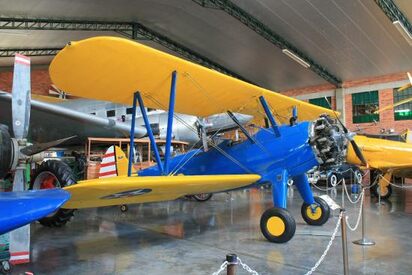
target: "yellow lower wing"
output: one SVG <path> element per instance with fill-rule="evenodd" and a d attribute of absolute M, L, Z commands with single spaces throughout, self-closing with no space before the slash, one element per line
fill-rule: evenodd
<path fill-rule="evenodd" d="M 98 207 L 114 205 L 140 203 L 173 200 L 185 195 L 219 192 L 246 186 L 259 180 L 261 176 L 253 174 L 247 175 L 226 175 L 182 176 L 149 176 L 141 177 L 135 176 L 131 177 L 123 176 L 108 178 L 82 181 L 75 185 L 63 188 L 71 193 L 71 199 L 62 207 L 67 209 Z"/>

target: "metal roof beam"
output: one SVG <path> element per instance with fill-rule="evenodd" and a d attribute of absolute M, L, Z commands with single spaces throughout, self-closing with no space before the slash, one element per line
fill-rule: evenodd
<path fill-rule="evenodd" d="M 15 54 L 18 53 L 28 56 L 50 56 L 55 55 L 63 48 L 0 48 L 0 57 L 14 57 Z"/>
<path fill-rule="evenodd" d="M 204 66 L 215 70 L 227 75 L 229 75 L 250 83 L 253 83 L 235 72 L 186 47 L 175 41 L 137 22 L 111 22 L 101 21 L 79 20 L 52 19 L 46 18 L 20 18 L 0 17 L 0 30 L 58 30 L 65 31 L 69 30 L 76 31 L 113 31 L 131 39 L 136 40 L 148 39 L 157 43 L 177 53 L 187 59 Z M 8 56 L 10 53 L 9 49 L 2 49 L 0 56 Z M 37 56 L 42 52 L 41 49 L 36 49 Z M 48 48 L 44 50 L 47 52 Z M 31 53 L 30 51 L 26 53 Z"/>
<path fill-rule="evenodd" d="M 228 0 L 191 0 L 204 7 L 223 10 L 224 11 L 235 18 L 248 27 L 280 49 L 287 49 L 293 52 L 310 65 L 309 69 L 310 69 L 324 79 L 329 82 L 336 86 L 340 86 L 342 81 L 336 76 L 331 73 L 325 68 L 318 64 L 308 56 L 301 51 L 272 30 L 267 26 L 247 12 L 232 2 Z"/>
<path fill-rule="evenodd" d="M 406 17 L 398 7 L 392 0 L 374 0 L 375 2 L 381 9 L 385 14 L 391 21 L 391 22 L 400 21 L 407 30 L 412 34 L 412 26 L 408 19 Z"/>

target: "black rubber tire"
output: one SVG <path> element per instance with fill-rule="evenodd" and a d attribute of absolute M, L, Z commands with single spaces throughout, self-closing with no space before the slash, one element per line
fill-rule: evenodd
<path fill-rule="evenodd" d="M 124 204 L 125 205 L 121 205 L 120 207 L 120 211 L 123 212 L 127 212 L 128 210 L 128 206 Z"/>
<path fill-rule="evenodd" d="M 12 266 L 9 261 L 5 260 L 6 261 L 1 261 L 0 272 L 0 274 L 11 274 L 12 272 Z"/>
<path fill-rule="evenodd" d="M 376 197 L 379 198 L 380 188 L 379 184 L 374 184 L 370 189 L 371 193 Z M 387 192 L 385 194 L 381 194 L 380 198 L 384 200 L 389 199 L 389 198 L 392 194 L 392 187 L 393 186 L 389 185 L 387 187 Z"/>
<path fill-rule="evenodd" d="M 266 210 L 262 215 L 260 221 L 260 225 L 261 231 L 264 236 L 268 241 L 276 243 L 283 243 L 287 242 L 294 236 L 296 229 L 296 224 L 294 219 L 287 209 L 280 208 L 275 207 Z M 277 236 L 270 233 L 268 228 L 267 223 L 271 217 L 276 217 L 280 218 L 283 222 L 285 227 L 283 233 Z"/>
<path fill-rule="evenodd" d="M 203 202 L 207 201 L 211 199 L 213 195 L 212 193 L 201 193 L 203 194 L 199 194 L 193 195 L 193 197 L 196 201 Z"/>
<path fill-rule="evenodd" d="M 12 153 L 11 144 L 11 139 L 8 128 L 6 125 L 0 124 L 0 179 L 4 178 L 9 171 L 11 164 Z"/>
<path fill-rule="evenodd" d="M 311 205 L 304 202 L 302 205 L 301 210 L 301 214 L 303 218 L 307 224 L 312 225 L 319 226 L 325 224 L 328 220 L 330 216 L 330 209 L 327 203 L 322 199 L 318 197 L 314 197 L 315 202 L 319 208 L 320 206 L 321 214 L 319 218 L 315 220 L 308 216 L 306 211 L 309 206 Z"/>
<path fill-rule="evenodd" d="M 55 160 L 49 160 L 42 163 L 35 171 L 33 175 L 31 180 L 30 189 L 33 190 L 37 177 L 43 172 L 47 172 L 53 174 L 59 182 L 60 186 L 56 186 L 57 188 L 60 187 L 62 188 L 68 186 L 76 184 L 75 177 L 70 167 L 65 163 L 61 161 Z M 59 210 L 52 214 L 39 220 L 40 224 L 47 227 L 60 227 L 66 224 L 73 217 L 75 210 L 73 209 L 66 209 L 60 208 Z"/>
<path fill-rule="evenodd" d="M 338 182 L 340 181 L 340 177 L 335 173 L 333 173 L 329 175 L 327 179 L 327 186 L 329 187 L 333 187 L 337 186 Z"/>

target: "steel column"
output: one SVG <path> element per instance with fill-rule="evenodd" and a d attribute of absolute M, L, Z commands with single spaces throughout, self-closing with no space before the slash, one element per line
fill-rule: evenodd
<path fill-rule="evenodd" d="M 260 96 L 259 99 L 265 112 L 268 119 L 274 131 L 275 136 L 278 137 L 280 136 L 280 134 L 278 126 L 272 114 L 264 97 L 262 96 Z"/>
<path fill-rule="evenodd" d="M 173 121 L 174 111 L 175 102 L 176 88 L 177 73 L 178 72 L 174 71 L 172 73 L 172 77 L 170 95 L 169 103 L 168 116 L 168 120 L 166 138 L 165 158 L 164 159 L 164 173 L 167 174 L 169 173 L 169 167 L 170 151 L 172 136 Z"/>
<path fill-rule="evenodd" d="M 164 174 L 163 167 L 160 157 L 160 155 L 153 134 L 152 130 L 150 126 L 150 123 L 148 119 L 143 100 L 140 94 L 140 92 L 137 92 L 136 94 L 139 105 L 144 121 L 145 125 L 150 141 L 152 149 L 155 154 L 157 165 L 161 175 L 163 175 Z"/>

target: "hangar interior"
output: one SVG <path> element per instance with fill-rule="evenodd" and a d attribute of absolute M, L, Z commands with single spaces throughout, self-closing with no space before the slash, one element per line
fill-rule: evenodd
<path fill-rule="evenodd" d="M 221 0 L 87 1 L 18 0 L 0 2 L 0 123 L 8 126 L 1 137 L 0 164 L 1 190 L 15 191 L 16 171 L 28 170 L 23 188 L 43 189 L 42 172 L 55 169 L 60 188 L 83 179 L 94 179 L 109 171 L 104 169 L 107 147 L 115 144 L 134 160 L 133 167 L 145 171 L 138 176 L 154 176 L 154 169 L 167 169 L 168 158 L 196 149 L 223 150 L 215 144 L 208 144 L 207 138 L 231 139 L 230 146 L 243 142 L 266 147 L 258 132 L 266 127 L 257 123 L 252 111 L 232 118 L 230 109 L 225 109 L 229 115 L 200 117 L 209 110 L 202 105 L 231 105 L 224 100 L 238 102 L 250 92 L 264 95 L 259 107 L 267 128 L 280 140 L 289 128 L 294 137 L 282 144 L 299 142 L 297 136 L 309 135 L 307 146 L 320 147 L 321 138 L 295 130 L 306 121 L 313 121 L 315 136 L 330 126 L 331 144 L 315 152 L 325 168 L 306 170 L 305 179 L 309 189 L 301 189 L 298 176 L 289 171 L 290 182 L 264 182 L 266 175 L 255 171 L 256 156 L 267 154 L 249 149 L 247 156 L 233 151 L 221 152 L 227 161 L 259 175 L 258 186 L 237 190 L 247 184 L 213 190 L 213 197 L 187 192 L 178 199 L 74 210 L 60 209 L 25 227 L 25 255 L 13 254 L 13 232 L 1 235 L 0 245 L 6 261 L 15 256 L 11 273 L 58 274 L 160 274 L 169 271 L 179 274 L 211 274 L 219 270 L 227 254 L 234 253 L 242 260 L 234 264 L 238 275 L 255 270 L 259 274 L 399 274 L 412 274 L 412 240 L 408 231 L 411 222 L 412 198 L 410 179 L 412 175 L 412 141 L 410 134 L 412 115 L 412 79 L 407 73 L 412 71 L 412 2 L 407 0 L 292 0 L 270 1 Z M 188 93 L 188 108 L 197 110 L 189 114 L 179 114 L 185 108 L 179 101 L 180 85 L 188 73 L 177 70 L 177 80 L 172 76 L 171 91 L 177 82 L 176 115 L 172 130 L 168 122 L 174 118 L 166 112 L 152 110 L 149 96 L 142 94 L 147 106 L 139 111 L 136 104 L 140 96 L 126 95 L 108 90 L 94 91 L 95 98 L 81 95 L 109 84 L 132 82 L 134 70 L 151 72 L 143 76 L 155 84 L 166 81 L 160 77 L 163 68 L 170 66 L 168 56 L 152 68 L 143 67 L 157 58 L 130 57 L 135 63 L 110 72 L 112 60 L 117 61 L 123 53 L 115 51 L 105 63 L 92 61 L 111 55 L 98 48 L 107 40 L 83 40 L 102 36 L 114 37 L 119 46 L 134 41 L 210 69 L 207 73 L 211 83 L 202 83 L 207 87 L 223 87 L 213 92 L 214 99 L 205 103 Z M 23 118 L 28 110 L 15 108 L 12 90 L 23 87 L 24 77 L 16 78 L 16 53 L 30 59 L 31 114 L 27 133 L 20 139 L 14 130 L 18 111 Z M 268 217 L 262 225 L 265 212 L 278 203 L 289 211 L 295 227 L 285 242 L 274 237 L 270 224 L 277 224 L 277 216 Z M 345 209 L 346 220 L 330 200 L 321 212 L 327 216 L 321 225 L 304 219 L 318 212 L 313 205 L 301 209 L 302 199 L 312 198 L 312 193 L 316 196 L 326 195 Z M 89 60 L 93 66 L 75 67 L 76 41 L 84 41 L 95 47 L 81 60 Z M 17 146 L 24 156 L 15 158 L 14 169 L 9 169 L 7 146 Z M 178 59 L 170 59 L 194 74 L 207 71 Z M 77 135 L 64 144 L 46 147 L 45 142 Z M 204 175 L 223 174 L 219 169 L 205 164 Z M 356 245 L 351 242 L 365 237 L 376 242 L 372 245 Z M 314 119 L 311 112 L 329 113 L 331 120 Z M 286 104 L 289 115 L 282 118 L 275 113 Z M 19 145 L 9 145 L 8 129 Z M 303 152 L 292 157 L 295 162 L 307 156 Z M 140 137 L 149 135 L 153 132 L 156 143 Z M 59 164 L 67 159 L 72 172 Z M 56 213 L 64 214 L 57 223 L 52 219 Z M 282 220 L 286 232 L 291 220 Z M 4 207 L 11 207 L 7 200 L 0 197 Z M 326 165 L 331 158 L 340 166 Z M 138 189 L 143 198 L 149 189 Z M 273 101 L 268 90 L 278 93 Z M 76 71 L 84 77 L 75 82 Z M 108 79 L 97 78 L 104 71 Z M 302 101 L 289 103 L 286 97 Z M 128 139 L 132 132 L 139 140 Z M 328 155 L 336 147 L 337 155 Z M 275 194 L 280 192 L 285 195 L 279 199 Z M 145 122 L 145 109 L 150 120 Z M 116 165 L 116 177 L 121 173 Z M 265 97 L 270 107 L 265 108 Z"/>

